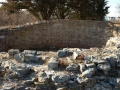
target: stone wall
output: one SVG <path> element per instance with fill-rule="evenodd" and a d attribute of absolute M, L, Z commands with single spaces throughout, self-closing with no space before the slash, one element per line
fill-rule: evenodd
<path fill-rule="evenodd" d="M 17 26 L 13 28 L 2 28 L 0 31 L 0 51 L 5 51 L 12 48 L 19 48 L 20 50 L 27 49 L 35 49 L 40 48 L 55 47 L 59 48 L 66 47 L 75 47 L 84 48 L 97 47 L 101 47 L 105 45 L 110 36 L 112 36 L 112 31 L 114 30 L 114 26 L 112 23 L 103 21 L 93 21 L 75 20 L 57 20 L 55 21 L 41 22 L 34 24 L 27 25 Z"/>

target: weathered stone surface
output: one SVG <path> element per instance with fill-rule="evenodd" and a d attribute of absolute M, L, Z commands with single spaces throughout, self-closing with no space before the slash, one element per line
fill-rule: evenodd
<path fill-rule="evenodd" d="M 63 50 L 59 50 L 57 53 L 58 57 L 63 57 L 67 55 L 67 51 Z"/>
<path fill-rule="evenodd" d="M 35 62 L 39 61 L 41 58 L 39 55 L 36 55 L 34 56 L 32 61 Z"/>
<path fill-rule="evenodd" d="M 109 90 L 112 90 L 112 87 L 109 83 L 103 81 L 100 83 L 105 89 Z"/>
<path fill-rule="evenodd" d="M 111 67 L 109 63 L 105 63 L 103 64 L 99 64 L 97 65 L 97 69 L 104 70 L 104 71 L 108 71 L 112 68 Z"/>
<path fill-rule="evenodd" d="M 23 53 L 27 54 L 31 54 L 35 55 L 36 54 L 36 50 L 24 50 Z"/>
<path fill-rule="evenodd" d="M 91 63 L 91 59 L 90 61 L 89 57 L 85 56 L 84 59 L 86 64 L 87 64 Z"/>
<path fill-rule="evenodd" d="M 114 85 L 118 85 L 119 84 L 119 80 L 118 79 L 114 77 L 108 77 L 108 80 L 109 84 Z M 118 82 L 116 81 L 118 80 Z"/>
<path fill-rule="evenodd" d="M 5 77 L 7 80 L 14 79 L 19 79 L 20 77 L 20 73 L 15 71 L 13 71 L 8 73 L 7 73 Z"/>
<path fill-rule="evenodd" d="M 98 82 L 103 81 L 107 81 L 107 76 L 101 76 L 103 75 L 95 77 L 98 81 Z"/>
<path fill-rule="evenodd" d="M 40 55 L 44 52 L 42 51 L 36 51 L 38 52 L 35 54 Z"/>
<path fill-rule="evenodd" d="M 86 68 L 85 65 L 86 64 L 81 63 L 79 64 L 78 64 L 80 68 L 80 71 L 83 72 L 84 72 Z"/>
<path fill-rule="evenodd" d="M 25 85 L 31 85 L 35 83 L 31 80 L 26 80 L 22 83 Z"/>
<path fill-rule="evenodd" d="M 74 59 L 74 61 L 79 54 L 77 52 L 73 52 L 72 59 Z"/>
<path fill-rule="evenodd" d="M 73 63 L 69 65 L 66 69 L 66 70 L 71 71 L 78 71 L 78 65 Z"/>
<path fill-rule="evenodd" d="M 17 55 L 20 51 L 17 49 L 10 49 L 9 51 L 8 49 L 8 54 L 10 58 L 13 58 L 16 53 Z"/>
<path fill-rule="evenodd" d="M 10 68 L 14 65 L 12 61 L 3 61 L 1 65 L 1 66 L 5 68 L 12 69 Z"/>
<path fill-rule="evenodd" d="M 109 87 L 108 89 L 102 86 L 101 84 L 97 83 L 93 86 L 92 90 L 109 90 Z"/>
<path fill-rule="evenodd" d="M 48 79 L 47 76 L 47 74 L 43 71 L 44 72 L 40 72 L 36 75 L 38 75 L 38 81 L 41 83 L 46 83 Z"/>
<path fill-rule="evenodd" d="M 50 60 L 48 62 L 48 70 L 57 69 L 58 67 L 58 59 L 56 58 L 52 58 L 54 57 L 50 58 Z"/>
<path fill-rule="evenodd" d="M 20 65 L 22 66 L 17 66 L 15 70 L 16 71 L 20 73 L 22 75 L 24 75 L 30 72 L 31 68 L 32 67 L 30 67 L 25 64 Z"/>
<path fill-rule="evenodd" d="M 93 68 L 95 67 L 95 64 L 94 63 L 90 63 L 85 65 L 88 67 Z"/>
<path fill-rule="evenodd" d="M 26 62 L 34 61 L 34 55 L 32 54 L 26 54 L 24 57 Z"/>
<path fill-rule="evenodd" d="M 24 54 L 20 53 L 19 54 L 15 54 L 14 57 L 14 59 L 18 62 L 24 62 Z"/>
<path fill-rule="evenodd" d="M 83 72 L 82 71 L 82 76 L 86 77 L 90 77 L 94 74 L 95 70 L 94 68 L 88 68 L 88 69 Z"/>
<path fill-rule="evenodd" d="M 72 57 L 66 57 L 66 58 L 68 62 L 69 63 L 73 63 L 73 61 Z"/>
<path fill-rule="evenodd" d="M 91 87 L 96 83 L 96 79 L 94 78 L 84 78 L 78 77 L 77 79 L 78 83 L 82 84 L 80 85 L 85 85 L 85 87 Z"/>
<path fill-rule="evenodd" d="M 67 75 L 56 75 L 52 77 L 52 80 L 57 83 L 62 83 L 68 80 L 69 80 L 70 77 Z"/>
<path fill-rule="evenodd" d="M 108 60 L 108 62 L 109 62 L 111 66 L 115 68 L 117 64 L 117 57 L 115 56 L 110 56 L 105 59 Z"/>

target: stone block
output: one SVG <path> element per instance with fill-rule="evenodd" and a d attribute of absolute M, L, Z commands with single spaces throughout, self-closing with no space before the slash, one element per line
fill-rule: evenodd
<path fill-rule="evenodd" d="M 67 55 L 67 52 L 64 50 L 59 50 L 57 53 L 58 57 L 63 57 Z"/>

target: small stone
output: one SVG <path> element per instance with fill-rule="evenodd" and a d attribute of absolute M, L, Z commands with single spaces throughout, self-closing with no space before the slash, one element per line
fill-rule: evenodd
<path fill-rule="evenodd" d="M 68 63 L 72 63 L 73 61 L 72 57 L 66 57 L 66 58 L 68 62 Z"/>
<path fill-rule="evenodd" d="M 84 78 L 78 77 L 77 79 L 78 83 L 82 84 L 80 85 L 85 85 L 85 87 L 91 87 L 96 83 L 96 79 L 94 78 Z"/>
<path fill-rule="evenodd" d="M 20 73 L 19 73 L 15 71 L 14 72 L 8 73 L 6 74 L 5 78 L 9 80 L 12 79 L 19 79 L 20 77 Z"/>
<path fill-rule="evenodd" d="M 98 83 L 94 84 L 94 85 L 92 89 L 93 90 L 110 90 L 108 89 L 107 89 Z"/>
<path fill-rule="evenodd" d="M 87 64 L 91 63 L 90 59 L 86 56 L 84 58 L 86 64 Z"/>
<path fill-rule="evenodd" d="M 24 83 L 24 85 L 30 85 L 35 83 L 31 80 L 25 80 Z"/>
<path fill-rule="evenodd" d="M 45 72 L 39 72 L 38 75 L 38 80 L 40 83 L 44 83 L 47 82 L 47 78 L 48 80 L 47 75 Z"/>
<path fill-rule="evenodd" d="M 23 53 L 27 54 L 31 54 L 35 55 L 36 53 L 36 51 L 34 50 L 24 50 Z"/>
<path fill-rule="evenodd" d="M 118 75 L 120 76 L 120 70 L 117 70 Z"/>
<path fill-rule="evenodd" d="M 43 52 L 44 51 L 37 51 L 37 55 L 41 55 Z"/>
<path fill-rule="evenodd" d="M 34 55 L 32 54 L 26 54 L 24 57 L 26 62 L 33 61 L 34 59 Z"/>
<path fill-rule="evenodd" d="M 109 58 L 106 59 L 109 61 L 109 62 L 111 66 L 115 68 L 117 64 L 117 58 L 112 56 Z"/>
<path fill-rule="evenodd" d="M 36 62 L 40 60 L 38 59 L 40 59 L 42 58 L 38 55 L 36 55 L 34 56 L 32 61 Z"/>
<path fill-rule="evenodd" d="M 24 55 L 21 53 L 17 54 L 16 55 L 15 53 L 14 58 L 17 62 L 24 62 Z"/>
<path fill-rule="evenodd" d="M 108 77 L 108 80 L 109 84 L 116 85 L 117 85 L 116 78 L 112 77 Z"/>
<path fill-rule="evenodd" d="M 86 64 L 86 66 L 91 68 L 95 67 L 95 64 L 93 63 L 89 63 L 91 64 Z"/>
<path fill-rule="evenodd" d="M 88 69 L 83 72 L 82 71 L 82 76 L 86 77 L 90 77 L 94 74 L 95 70 L 94 68 L 88 68 Z"/>
<path fill-rule="evenodd" d="M 81 63 L 77 65 L 81 66 L 80 67 L 80 71 L 83 72 L 84 72 L 86 68 L 85 65 L 86 64 Z"/>
<path fill-rule="evenodd" d="M 105 63 L 103 64 L 98 64 L 97 69 L 104 70 L 104 71 L 108 71 L 112 68 L 111 67 L 109 63 Z"/>
<path fill-rule="evenodd" d="M 63 57 L 67 55 L 67 52 L 64 50 L 60 50 L 57 52 L 58 56 L 59 57 Z"/>
<path fill-rule="evenodd" d="M 4 88 L 0 90 L 14 90 L 14 87 L 6 86 L 8 87 L 2 87 Z"/>
<path fill-rule="evenodd" d="M 57 83 L 62 83 L 68 80 L 69 80 L 70 77 L 67 75 L 56 75 L 52 77 L 52 80 Z"/>
<path fill-rule="evenodd" d="M 21 66 L 17 66 L 15 70 L 16 71 L 20 73 L 22 75 L 24 75 L 30 72 L 30 67 L 25 64 L 21 64 Z"/>
<path fill-rule="evenodd" d="M 78 65 L 73 63 L 69 65 L 66 69 L 66 70 L 71 71 L 78 71 Z"/>
<path fill-rule="evenodd" d="M 3 61 L 1 65 L 2 67 L 6 68 L 11 69 L 11 68 L 14 64 L 13 65 L 12 61 Z"/>
<path fill-rule="evenodd" d="M 104 87 L 109 90 L 112 90 L 112 86 L 108 83 L 103 81 L 99 83 Z"/>
<path fill-rule="evenodd" d="M 79 54 L 77 52 L 73 52 L 72 59 L 74 59 L 74 61 Z"/>
<path fill-rule="evenodd" d="M 58 67 L 58 63 L 57 58 L 52 58 L 54 57 L 50 58 L 50 61 L 48 61 L 48 69 L 51 70 L 59 68 Z"/>
<path fill-rule="evenodd" d="M 67 90 L 67 88 L 65 87 L 61 87 L 59 88 L 55 89 L 57 90 Z"/>
<path fill-rule="evenodd" d="M 105 76 L 98 76 L 98 80 L 102 81 L 106 81 L 107 79 L 107 77 Z"/>
<path fill-rule="evenodd" d="M 15 54 L 17 54 L 21 52 L 17 49 L 12 49 L 8 50 L 8 52 L 9 58 L 13 58 Z"/>

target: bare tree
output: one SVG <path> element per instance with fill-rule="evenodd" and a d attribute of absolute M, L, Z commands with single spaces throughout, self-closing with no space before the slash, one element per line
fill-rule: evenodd
<path fill-rule="evenodd" d="M 4 26 L 13 25 L 19 25 L 29 23 L 38 21 L 33 15 L 25 11 L 18 12 L 12 13 L 11 13 L 7 11 L 2 11 L 4 10 L 0 11 L 0 16 L 1 14 L 0 19 L 0 26 Z"/>

